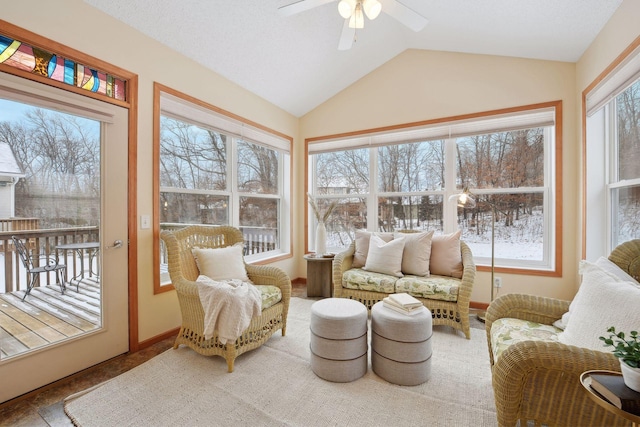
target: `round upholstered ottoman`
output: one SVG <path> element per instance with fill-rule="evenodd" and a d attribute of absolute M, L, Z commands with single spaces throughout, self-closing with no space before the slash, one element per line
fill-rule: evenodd
<path fill-rule="evenodd" d="M 378 302 L 371 308 L 371 350 L 372 370 L 379 376 L 389 382 L 400 385 L 412 386 L 426 382 L 430 378 L 432 349 L 431 343 L 432 331 L 432 316 L 430 311 L 426 308 L 418 314 L 406 315 L 385 307 L 382 302 Z"/>
<path fill-rule="evenodd" d="M 310 359 L 312 371 L 319 377 L 332 382 L 350 382 L 362 377 L 367 371 L 368 358 L 367 323 L 368 314 L 367 309 L 363 304 L 357 301 L 343 298 L 327 298 L 315 302 L 311 308 L 310 333 L 310 346 L 311 354 Z"/>

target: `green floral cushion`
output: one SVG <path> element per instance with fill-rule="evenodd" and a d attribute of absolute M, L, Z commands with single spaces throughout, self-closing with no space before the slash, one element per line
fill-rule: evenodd
<path fill-rule="evenodd" d="M 353 268 L 344 272 L 343 277 L 343 287 L 349 289 L 368 291 L 386 293 L 388 294 L 395 293 L 395 285 L 397 277 L 379 273 L 363 270 L 359 268 Z"/>
<path fill-rule="evenodd" d="M 457 301 L 459 287 L 462 280 L 453 277 L 439 276 L 433 275 L 426 277 L 408 275 L 397 280 L 395 288 L 397 293 L 405 292 L 415 297 L 454 302 Z"/>
<path fill-rule="evenodd" d="M 512 318 L 502 318 L 495 321 L 492 325 L 490 334 L 491 338 L 491 346 L 493 353 L 494 363 L 503 351 L 512 344 L 523 341 L 553 341 L 558 342 L 558 335 L 562 330 L 553 326 Z"/>
<path fill-rule="evenodd" d="M 276 286 L 270 285 L 255 285 L 261 293 L 262 305 L 262 310 L 266 309 L 281 301 L 282 297 L 281 289 Z"/>

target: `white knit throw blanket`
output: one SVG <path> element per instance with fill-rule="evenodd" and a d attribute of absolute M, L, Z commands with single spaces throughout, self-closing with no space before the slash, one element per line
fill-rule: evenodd
<path fill-rule="evenodd" d="M 234 342 L 249 325 L 252 317 L 261 315 L 261 293 L 253 284 L 236 279 L 217 281 L 201 274 L 196 281 L 201 302 L 204 312 L 204 339 L 211 339 L 216 331 L 219 342 L 224 345 L 228 341 Z"/>

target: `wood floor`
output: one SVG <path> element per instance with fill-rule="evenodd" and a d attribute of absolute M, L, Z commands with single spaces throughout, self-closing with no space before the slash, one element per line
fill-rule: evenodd
<path fill-rule="evenodd" d="M 56 343 L 99 328 L 101 324 L 100 305 L 100 283 L 94 276 L 81 280 L 78 292 L 76 286 L 77 282 L 67 284 L 66 291 L 62 294 L 58 285 L 35 287 L 23 302 L 24 290 L 0 295 L 0 359 L 13 356 L 54 343 Z"/>

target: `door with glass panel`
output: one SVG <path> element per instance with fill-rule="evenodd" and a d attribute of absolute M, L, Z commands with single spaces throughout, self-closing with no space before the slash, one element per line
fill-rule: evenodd
<path fill-rule="evenodd" d="M 127 109 L 6 74 L 0 73 L 0 379 L 0 403 L 128 351 L 127 165 Z"/>

